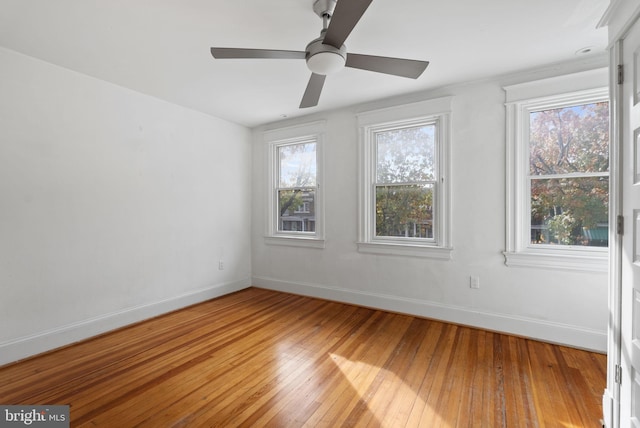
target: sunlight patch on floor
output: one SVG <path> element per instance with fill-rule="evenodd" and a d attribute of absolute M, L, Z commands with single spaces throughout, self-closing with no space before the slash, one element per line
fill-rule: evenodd
<path fill-rule="evenodd" d="M 418 415 L 418 420 L 430 421 L 430 426 L 437 426 L 445 428 L 450 428 L 450 425 L 431 409 L 417 393 L 393 373 L 382 368 L 377 367 L 362 361 L 353 361 L 336 354 L 330 354 L 331 358 L 363 402 L 365 402 L 369 410 L 383 426 L 394 426 L 395 411 L 389 409 L 386 402 L 375 403 L 368 396 L 368 391 L 373 381 L 378 375 L 383 374 L 386 380 L 380 384 L 380 388 L 390 385 L 400 384 L 401 385 L 393 394 L 394 400 L 400 400 L 406 403 L 414 403 L 410 412 L 415 409 L 420 409 L 421 415 Z"/>

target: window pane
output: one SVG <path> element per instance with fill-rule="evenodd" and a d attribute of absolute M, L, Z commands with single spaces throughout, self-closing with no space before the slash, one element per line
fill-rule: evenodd
<path fill-rule="evenodd" d="M 531 181 L 531 243 L 538 244 L 580 245 L 589 246 L 608 246 L 608 197 L 609 185 L 607 177 L 587 177 L 585 178 L 550 179 L 536 179 Z"/>
<path fill-rule="evenodd" d="M 435 125 L 426 125 L 421 127 L 406 128 L 376 133 L 377 152 L 376 177 L 377 183 L 423 182 L 434 179 L 434 144 Z"/>
<path fill-rule="evenodd" d="M 608 150 L 609 146 L 609 110 L 607 102 L 594 103 L 540 111 L 530 113 L 530 175 L 537 175 L 561 174 L 579 172 L 605 172 L 609 170 Z"/>
<path fill-rule="evenodd" d="M 284 188 L 315 186 L 316 182 L 316 142 L 310 142 L 308 143 L 286 145 L 278 147 L 279 173 L 279 187 Z"/>
<path fill-rule="evenodd" d="M 311 188 L 301 188 L 303 189 L 283 190 L 278 190 L 278 210 L 279 216 L 278 227 L 278 231 L 315 232 L 315 189 Z"/>
<path fill-rule="evenodd" d="M 420 238 L 433 238 L 433 185 L 416 185 L 386 186 L 376 186 L 376 236 Z"/>

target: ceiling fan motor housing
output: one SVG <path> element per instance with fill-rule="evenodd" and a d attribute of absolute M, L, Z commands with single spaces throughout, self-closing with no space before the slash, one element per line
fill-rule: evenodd
<path fill-rule="evenodd" d="M 308 68 L 313 72 L 317 74 L 326 75 L 332 74 L 344 68 L 346 61 L 347 53 L 346 46 L 343 44 L 340 49 L 334 47 L 323 43 L 323 36 L 309 43 L 306 48 L 306 60 Z"/>

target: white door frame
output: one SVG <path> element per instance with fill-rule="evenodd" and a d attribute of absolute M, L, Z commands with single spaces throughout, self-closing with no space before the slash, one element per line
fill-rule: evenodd
<path fill-rule="evenodd" d="M 621 362 L 621 288 L 622 238 L 618 230 L 618 219 L 622 214 L 622 189 L 620 184 L 622 179 L 622 171 L 621 164 L 622 160 L 620 147 L 621 139 L 621 127 L 619 123 L 620 109 L 620 85 L 618 85 L 618 77 L 617 66 L 620 62 L 621 52 L 621 44 L 619 38 L 609 47 L 610 55 L 610 125 L 610 205 L 609 222 L 610 226 L 609 237 L 609 288 L 608 292 L 609 308 L 607 359 L 607 382 L 603 397 L 603 419 L 607 428 L 619 427 L 620 415 L 620 390 L 619 369 Z"/>
<path fill-rule="evenodd" d="M 610 264 L 609 287 L 609 312 L 607 382 L 603 398 L 603 414 L 605 426 L 609 428 L 620 428 L 620 382 L 630 382 L 632 378 L 622 379 L 621 362 L 621 348 L 622 280 L 621 276 L 622 266 L 622 235 L 618 233 L 617 223 L 618 217 L 622 215 L 622 164 L 621 147 L 623 131 L 620 121 L 622 88 L 618 81 L 618 65 L 622 63 L 622 41 L 630 28 L 640 17 L 640 0 L 613 0 L 597 27 L 608 26 L 610 61 L 610 104 L 611 118 L 610 149 L 610 226 Z"/>

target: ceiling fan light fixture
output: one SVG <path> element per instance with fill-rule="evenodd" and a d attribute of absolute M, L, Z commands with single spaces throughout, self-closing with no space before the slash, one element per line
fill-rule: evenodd
<path fill-rule="evenodd" d="M 347 54 L 346 46 L 342 45 L 339 49 L 333 46 L 322 43 L 323 38 L 321 37 L 309 43 L 306 48 L 306 58 L 307 66 L 313 73 L 323 75 L 331 75 L 345 67 Z"/>
<path fill-rule="evenodd" d="M 327 51 L 319 52 L 307 58 L 307 67 L 314 73 L 324 75 L 330 75 L 344 68 L 347 59 L 338 52 Z"/>

